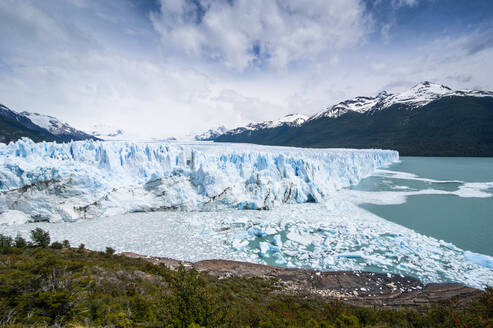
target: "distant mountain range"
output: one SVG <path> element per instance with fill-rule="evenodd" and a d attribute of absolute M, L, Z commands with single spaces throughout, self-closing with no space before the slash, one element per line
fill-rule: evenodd
<path fill-rule="evenodd" d="M 104 140 L 120 140 L 124 139 L 126 134 L 124 130 L 119 128 L 116 128 L 112 126 L 104 124 L 96 124 L 98 125 L 94 125 L 90 132 L 91 135 L 95 136 Z"/>
<path fill-rule="evenodd" d="M 225 127 L 221 125 L 220 127 L 212 129 L 209 130 L 201 134 L 195 136 L 194 139 L 198 141 L 212 141 L 216 139 L 219 136 L 229 130 Z"/>
<path fill-rule="evenodd" d="M 5 106 L 0 104 L 0 142 L 6 143 L 17 140 L 23 137 L 27 137 L 37 142 L 44 141 L 53 141 L 64 142 L 74 140 L 99 139 L 91 135 L 76 129 L 67 124 L 62 122 L 54 117 L 37 113 L 23 112 L 19 113 Z"/>
<path fill-rule="evenodd" d="M 356 97 L 328 107 L 322 111 L 310 117 L 300 114 L 290 114 L 277 120 L 254 123 L 228 130 L 223 126 L 195 136 L 195 140 L 206 140 L 218 142 L 232 142 L 319 148 L 376 148 L 397 150 L 401 155 L 424 156 L 493 156 L 493 92 L 474 90 L 455 90 L 443 85 L 423 81 L 403 93 L 393 94 L 383 91 L 373 97 Z M 133 139 L 122 130 L 103 125 L 97 125 L 88 133 L 76 129 L 52 116 L 28 112 L 17 112 L 0 104 L 0 142 L 6 143 L 27 137 L 35 141 L 53 141 L 64 142 L 72 140 L 97 139 L 110 140 L 126 140 Z M 166 141 L 175 139 L 169 137 Z"/>
<path fill-rule="evenodd" d="M 493 156 L 493 92 L 470 90 L 454 90 L 443 85 L 427 82 L 421 82 L 404 93 L 392 94 L 384 91 L 373 97 L 357 97 L 331 106 L 308 118 L 302 115 L 290 115 L 274 122 L 270 121 L 252 124 L 227 131 L 215 138 L 215 142 L 235 142 L 321 148 L 381 148 L 398 150 L 401 155 L 428 156 Z"/>

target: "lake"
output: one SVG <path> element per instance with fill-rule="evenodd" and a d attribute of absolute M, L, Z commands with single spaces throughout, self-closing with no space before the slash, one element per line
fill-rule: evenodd
<path fill-rule="evenodd" d="M 461 248 L 485 254 L 493 255 L 493 187 L 493 158 L 447 158 L 425 157 L 401 157 L 401 162 L 391 165 L 387 170 L 414 174 L 416 177 L 393 174 L 379 174 L 366 179 L 351 189 L 376 192 L 386 191 L 397 192 L 422 192 L 428 190 L 458 191 L 465 183 L 477 187 L 485 187 L 481 190 L 492 194 L 480 198 L 476 195 L 444 194 L 425 193 L 408 196 L 404 203 L 398 204 L 360 204 L 361 207 L 381 217 L 412 229 L 420 233 L 450 242 Z"/>
<path fill-rule="evenodd" d="M 493 228 L 493 158 L 432 158 L 402 157 L 400 162 L 376 171 L 374 175 L 362 180 L 358 185 L 333 192 L 322 203 L 288 204 L 266 211 L 228 209 L 211 211 L 171 211 L 147 213 L 132 213 L 71 222 L 51 223 L 42 222 L 11 226 L 0 226 L 0 232 L 14 236 L 18 233 L 28 237 L 30 230 L 40 227 L 49 231 L 53 240 L 69 240 L 74 246 L 84 243 L 88 249 L 103 250 L 108 245 L 120 252 L 125 251 L 192 261 L 217 258 L 254 262 L 289 267 L 300 267 L 321 270 L 362 270 L 415 276 L 425 282 L 456 282 L 480 288 L 493 284 L 493 246 L 492 242 Z"/>

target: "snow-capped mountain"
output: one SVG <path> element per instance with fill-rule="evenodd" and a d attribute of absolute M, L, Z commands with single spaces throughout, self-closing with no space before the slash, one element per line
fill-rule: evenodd
<path fill-rule="evenodd" d="M 480 91 L 474 90 L 453 90 L 446 86 L 425 81 L 417 84 L 405 92 L 394 94 L 383 91 L 374 97 L 364 97 L 360 96 L 349 100 L 344 101 L 327 108 L 311 117 L 310 120 L 312 120 L 324 117 L 331 118 L 336 118 L 346 113 L 350 112 L 365 113 L 374 110 L 383 110 L 391 107 L 392 105 L 399 104 L 407 105 L 411 108 L 418 108 L 428 104 L 435 100 L 445 97 L 458 96 L 473 96 L 478 97 L 493 96 L 493 92 Z"/>
<path fill-rule="evenodd" d="M 194 139 L 198 141 L 211 141 L 215 139 L 220 135 L 224 134 L 224 133 L 229 130 L 224 126 L 219 126 L 219 127 L 211 129 L 205 132 L 195 136 Z"/>
<path fill-rule="evenodd" d="M 62 136 L 76 140 L 80 140 L 92 138 L 94 136 L 81 131 L 76 129 L 70 126 L 69 124 L 62 122 L 58 119 L 52 116 L 24 111 L 19 114 L 30 119 L 33 123 L 39 126 L 44 129 L 48 130 L 52 134 L 58 136 Z"/>
<path fill-rule="evenodd" d="M 234 135 L 242 133 L 246 131 L 257 131 L 265 129 L 269 129 L 284 126 L 294 127 L 302 125 L 309 117 L 305 115 L 299 114 L 289 114 L 274 121 L 268 120 L 270 121 L 266 121 L 255 123 L 251 123 L 245 126 L 236 128 L 225 132 L 224 134 L 230 135 Z"/>
<path fill-rule="evenodd" d="M 418 156 L 493 156 L 493 92 L 473 90 L 454 90 L 446 86 L 425 81 L 418 84 L 404 92 L 394 94 L 384 91 L 373 97 L 356 97 L 326 108 L 294 128 L 290 127 L 279 129 L 274 128 L 271 122 L 252 124 L 229 131 L 215 139 L 216 142 L 235 142 L 304 147 L 331 148 L 377 148 L 398 150 L 401 155 Z"/>
<path fill-rule="evenodd" d="M 125 133 L 123 129 L 120 129 L 109 125 L 103 124 L 97 124 L 92 127 L 90 133 L 93 135 L 104 140 L 108 140 L 119 139 L 123 138 Z"/>
<path fill-rule="evenodd" d="M 0 142 L 6 143 L 17 140 L 23 137 L 28 137 L 35 141 L 55 141 L 64 142 L 74 140 L 96 139 L 93 136 L 76 129 L 67 124 L 60 121 L 52 116 L 44 115 L 36 113 L 24 112 L 19 113 L 3 105 L 0 105 Z"/>

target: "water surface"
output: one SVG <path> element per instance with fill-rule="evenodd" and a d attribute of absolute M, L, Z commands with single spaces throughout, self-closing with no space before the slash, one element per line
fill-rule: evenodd
<path fill-rule="evenodd" d="M 414 174 L 414 177 L 388 173 L 384 172 L 366 179 L 351 189 L 360 191 L 401 193 L 412 192 L 435 191 L 456 192 L 466 183 L 489 194 L 482 197 L 465 197 L 459 194 L 437 194 L 429 193 L 407 196 L 404 203 L 396 204 L 378 204 L 366 203 L 359 206 L 381 217 L 412 229 L 422 234 L 449 242 L 463 249 L 486 254 L 493 255 L 493 190 L 491 183 L 493 179 L 493 158 L 450 158 L 416 157 L 401 157 L 401 162 L 391 165 L 387 170 Z"/>

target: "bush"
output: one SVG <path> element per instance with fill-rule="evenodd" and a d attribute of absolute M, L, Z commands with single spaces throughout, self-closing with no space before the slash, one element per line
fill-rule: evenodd
<path fill-rule="evenodd" d="M 49 246 L 50 242 L 50 237 L 49 232 L 45 231 L 41 228 L 37 228 L 31 231 L 31 238 L 33 241 L 35 246 L 45 248 Z"/>
<path fill-rule="evenodd" d="M 3 254 L 10 253 L 12 247 L 13 241 L 11 237 L 6 235 L 0 234 L 0 252 L 5 253 Z"/>
<path fill-rule="evenodd" d="M 63 244 L 59 242 L 54 242 L 51 244 L 51 248 L 56 249 L 61 249 L 63 248 Z"/>
<path fill-rule="evenodd" d="M 85 248 L 85 244 L 81 243 L 78 247 L 79 252 L 80 251 L 83 251 Z"/>
<path fill-rule="evenodd" d="M 72 248 L 62 252 L 49 247 L 22 251 L 12 248 L 9 253 L 0 254 L 0 327 L 171 327 L 188 328 L 211 327 L 294 327 L 332 328 L 366 327 L 370 328 L 411 327 L 439 328 L 460 327 L 493 327 L 493 289 L 488 288 L 469 302 L 449 301 L 435 304 L 418 312 L 411 309 L 386 310 L 375 308 L 361 308 L 339 302 L 295 295 L 284 295 L 276 285 L 277 281 L 254 278 L 231 277 L 222 279 L 180 267 L 175 272 L 162 265 L 156 265 L 141 259 L 134 259 L 123 256 L 109 256 L 102 252 L 78 251 Z M 1 235 L 0 239 L 5 245 L 9 245 L 9 238 Z"/>
<path fill-rule="evenodd" d="M 70 248 L 70 242 L 68 240 L 64 240 L 62 243 L 63 247 L 66 248 Z"/>
<path fill-rule="evenodd" d="M 26 240 L 19 234 L 18 234 L 14 240 L 14 246 L 17 248 L 23 248 L 27 247 L 28 244 Z"/>
<path fill-rule="evenodd" d="M 112 255 L 116 252 L 115 251 L 114 249 L 110 247 L 106 247 L 105 253 L 108 255 Z"/>

